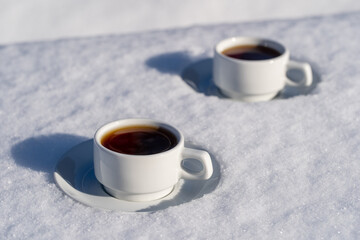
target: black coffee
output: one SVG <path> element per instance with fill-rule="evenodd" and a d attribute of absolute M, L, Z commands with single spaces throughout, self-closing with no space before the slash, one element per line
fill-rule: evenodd
<path fill-rule="evenodd" d="M 259 45 L 239 45 L 241 46 L 236 46 L 225 50 L 221 53 L 223 54 L 229 57 L 230 57 L 243 60 L 265 60 L 277 57 L 281 55 L 277 50 L 265 46 Z"/>
<path fill-rule="evenodd" d="M 171 132 L 164 128 L 160 128 L 151 126 L 132 126 L 130 127 L 120 128 L 109 132 L 103 136 L 101 140 L 101 144 L 107 148 L 113 151 L 126 154 L 137 155 L 145 155 L 154 154 L 166 151 L 174 147 L 177 143 L 177 138 Z"/>

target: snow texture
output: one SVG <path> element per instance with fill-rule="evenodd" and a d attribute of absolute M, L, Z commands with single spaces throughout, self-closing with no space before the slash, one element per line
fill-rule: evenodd
<path fill-rule="evenodd" d="M 292 20 L 279 20 L 204 26 L 134 34 L 8 45 L 0 47 L 0 119 L 2 144 L 0 148 L 0 204 L 0 239 L 356 239 L 360 238 L 360 147 L 360 96 L 360 57 L 360 27 L 360 12 Z M 94 209 L 77 202 L 66 195 L 56 186 L 52 174 L 59 157 L 72 147 L 91 138 L 98 127 L 110 121 L 132 117 L 141 117 L 159 119 L 174 125 L 183 131 L 186 139 L 207 149 L 217 160 L 221 169 L 221 181 L 214 191 L 190 202 L 151 213 L 127 213 Z M 280 41 L 290 48 L 292 59 L 308 62 L 312 65 L 317 81 L 310 93 L 289 95 L 268 102 L 244 103 L 218 96 L 211 82 L 211 61 L 214 44 L 224 38 L 237 35 L 266 37 Z"/>

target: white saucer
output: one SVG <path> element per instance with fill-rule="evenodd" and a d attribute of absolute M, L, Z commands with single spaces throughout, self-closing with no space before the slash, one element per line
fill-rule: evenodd
<path fill-rule="evenodd" d="M 213 60 L 210 58 L 205 58 L 193 63 L 185 68 L 181 74 L 182 79 L 196 91 L 202 93 L 207 96 L 216 96 L 222 98 L 237 99 L 232 94 L 218 88 L 214 83 L 212 78 Z M 316 88 L 317 84 L 321 81 L 320 76 L 312 67 L 313 79 L 313 83 L 309 86 L 296 86 L 298 87 L 287 86 L 275 96 L 273 96 L 273 100 L 280 99 L 286 99 L 297 96 L 302 95 L 306 95 L 312 92 Z M 287 76 L 295 81 L 295 82 L 302 79 L 303 73 L 298 70 L 293 69 L 287 72 Z"/>
<path fill-rule="evenodd" d="M 93 140 L 89 140 L 77 145 L 68 151 L 60 160 L 57 165 L 54 173 L 54 177 L 57 184 L 65 193 L 74 199 L 86 205 L 97 208 L 111 210 L 116 210 L 128 212 L 150 212 L 159 210 L 191 201 L 213 191 L 218 185 L 220 178 L 220 172 L 219 165 L 211 155 L 214 171 L 213 176 L 207 180 L 180 180 L 175 186 L 172 192 L 164 198 L 147 202 L 133 202 L 117 199 L 107 194 L 104 190 L 102 186 L 97 180 L 94 173 L 93 162 Z M 187 147 L 200 148 L 189 143 L 185 143 Z"/>

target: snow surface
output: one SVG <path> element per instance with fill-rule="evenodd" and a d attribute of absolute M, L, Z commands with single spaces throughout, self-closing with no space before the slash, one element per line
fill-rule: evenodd
<path fill-rule="evenodd" d="M 2 144 L 0 148 L 0 204 L 0 239 L 270 239 L 360 239 L 360 147 L 360 99 L 359 95 L 360 87 L 360 49 L 358 45 L 360 38 L 360 12 L 292 20 L 280 20 L 212 25 L 124 35 L 8 45 L 0 47 L 0 117 Z M 157 212 L 136 214 L 97 210 L 72 200 L 57 187 L 52 176 L 56 163 L 63 154 L 75 145 L 91 138 L 98 127 L 110 121 L 130 117 L 142 117 L 160 119 L 176 126 L 183 131 L 186 139 L 203 147 L 213 154 L 221 168 L 221 181 L 215 190 L 201 198 Z M 281 41 L 291 50 L 292 58 L 310 63 L 319 81 L 310 94 L 293 96 L 262 103 L 245 103 L 218 97 L 209 81 L 213 45 L 221 39 L 239 35 L 261 36 Z M 190 85 L 198 81 L 206 82 L 199 87 Z M 193 74 L 185 74 L 187 69 L 193 69 Z M 185 75 L 190 77 L 190 82 L 184 81 Z"/>
<path fill-rule="evenodd" d="M 6 43 L 75 37 L 82 36 L 90 36 L 106 34 L 125 33 L 149 30 L 191 26 L 197 24 L 221 23 L 286 18 L 296 18 L 308 16 L 347 12 L 360 10 L 360 1 L 356 0 L 286 0 L 195 0 L 148 0 L 144 1 L 140 0 L 79 0 L 75 1 L 71 0 L 52 1 L 44 0 L 0 0 L 0 43 Z"/>

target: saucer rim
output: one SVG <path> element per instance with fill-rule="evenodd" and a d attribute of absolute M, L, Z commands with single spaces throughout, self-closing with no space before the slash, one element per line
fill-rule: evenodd
<path fill-rule="evenodd" d="M 176 196 L 181 197 L 181 194 L 187 191 L 190 192 L 189 189 L 181 190 L 185 182 L 195 180 L 187 180 L 181 179 L 174 185 L 174 189 L 167 195 L 163 198 L 150 201 L 133 202 L 115 198 L 109 194 L 101 187 L 101 191 L 106 194 L 103 196 L 93 195 L 82 191 L 73 184 L 66 180 L 59 172 L 59 166 L 64 160 L 76 151 L 80 151 L 88 145 L 93 144 L 93 139 L 89 139 L 74 146 L 67 151 L 60 157 L 53 174 L 57 186 L 68 196 L 82 204 L 92 207 L 103 210 L 128 212 L 130 213 L 141 212 L 145 213 L 163 210 L 171 206 L 177 206 L 191 201 L 197 198 L 211 182 L 216 181 L 214 190 L 218 185 L 220 180 L 220 176 L 213 176 L 206 180 L 196 181 L 203 184 L 197 187 L 198 189 L 188 200 L 161 208 L 152 210 L 151 209 L 162 203 L 160 202 L 174 200 Z M 90 172 L 95 170 L 91 167 L 82 171 L 78 170 L 73 172 L 72 178 L 79 178 L 83 181 Z M 93 160 L 92 156 L 89 158 L 85 155 L 81 161 L 80 166 L 90 165 Z M 213 163 L 217 161 L 212 158 Z M 96 178 L 94 179 L 101 185 Z M 71 161 L 77 161 L 75 158 Z M 190 190 L 197 189 L 195 188 Z"/>

